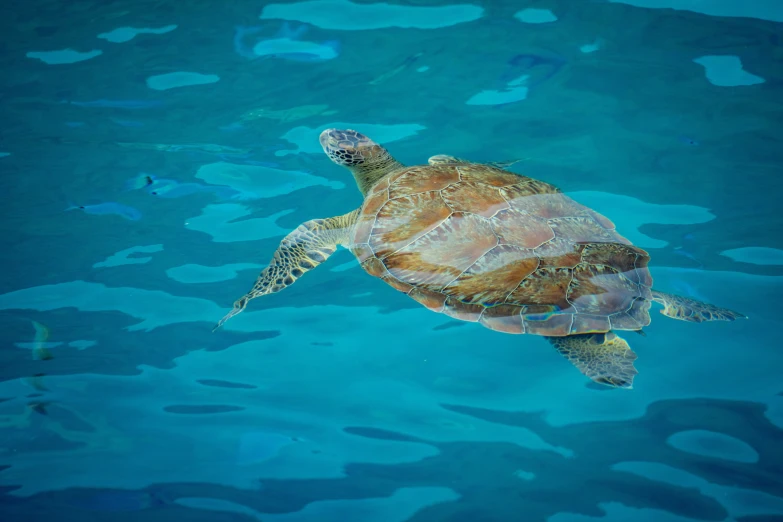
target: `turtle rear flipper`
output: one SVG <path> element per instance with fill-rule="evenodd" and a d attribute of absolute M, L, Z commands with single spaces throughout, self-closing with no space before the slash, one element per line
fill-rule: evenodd
<path fill-rule="evenodd" d="M 595 382 L 609 386 L 630 389 L 634 378 L 638 373 L 633 364 L 637 356 L 630 348 L 626 341 L 612 332 L 571 335 L 563 337 L 547 337 L 557 350 L 576 366 L 580 371 Z"/>
<path fill-rule="evenodd" d="M 232 310 L 221 319 L 212 330 L 214 331 L 221 327 L 227 320 L 243 311 L 250 300 L 260 296 L 281 291 L 291 285 L 306 272 L 313 269 L 332 255 L 339 244 L 350 244 L 358 215 L 358 209 L 345 215 L 322 219 L 311 220 L 302 224 L 283 239 L 268 266 L 262 270 L 251 290 L 235 302 Z"/>
<path fill-rule="evenodd" d="M 714 305 L 689 298 L 661 292 L 653 290 L 652 295 L 653 300 L 663 305 L 662 314 L 675 319 L 692 322 L 700 322 L 721 320 L 724 321 L 732 321 L 739 318 L 748 318 L 743 314 L 739 313 L 729 309 L 718 307 Z"/>

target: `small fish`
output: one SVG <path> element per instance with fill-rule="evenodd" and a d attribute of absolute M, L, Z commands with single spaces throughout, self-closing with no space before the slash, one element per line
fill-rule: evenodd
<path fill-rule="evenodd" d="M 700 145 L 699 141 L 689 136 L 683 135 L 679 135 L 677 139 L 681 143 L 687 145 L 696 147 Z"/>
<path fill-rule="evenodd" d="M 32 351 L 33 359 L 38 360 L 51 360 L 53 357 L 50 351 L 46 348 L 45 343 L 49 337 L 49 328 L 42 324 L 36 321 L 31 321 L 35 330 L 34 340 L 33 338 L 34 345 Z"/>
<path fill-rule="evenodd" d="M 395 76 L 407 68 L 408 68 L 420 58 L 425 53 L 419 52 L 413 55 L 409 56 L 399 65 L 393 69 L 386 72 L 380 75 L 369 82 L 370 85 L 377 85 L 386 81 L 391 78 Z"/>
<path fill-rule="evenodd" d="M 156 181 L 148 191 L 152 195 L 164 198 L 177 198 L 204 192 L 206 187 L 197 183 L 179 183 L 173 180 L 160 179 Z"/>
<path fill-rule="evenodd" d="M 175 180 L 161 179 L 156 179 L 152 185 L 147 190 L 148 193 L 152 195 L 164 198 L 176 198 L 202 192 L 202 185 L 195 183 L 179 183 Z"/>
<path fill-rule="evenodd" d="M 699 269 L 704 267 L 703 263 L 697 258 L 692 254 L 683 248 L 681 247 L 677 247 L 672 250 L 675 254 L 686 258 L 691 260 L 697 264 Z"/>
<path fill-rule="evenodd" d="M 38 391 L 45 392 L 50 390 L 43 385 L 43 378 L 47 375 L 44 373 L 38 373 L 26 379 L 27 383 L 32 387 Z"/>
<path fill-rule="evenodd" d="M 241 437 L 236 459 L 236 464 L 244 466 L 261 462 L 271 459 L 284 447 L 301 440 L 297 438 L 289 435 L 272 432 L 255 431 L 244 433 Z"/>
<path fill-rule="evenodd" d="M 65 209 L 66 211 L 75 210 L 80 210 L 88 214 L 103 215 L 117 215 L 125 219 L 135 221 L 141 219 L 142 215 L 138 209 L 122 204 L 114 202 L 105 202 L 100 204 L 80 206 L 71 206 Z"/>
<path fill-rule="evenodd" d="M 320 115 L 329 115 L 336 114 L 337 111 L 329 110 L 329 106 L 324 104 L 312 104 L 299 106 L 287 109 L 282 109 L 276 110 L 268 108 L 259 108 L 246 112 L 240 116 L 240 121 L 250 121 L 260 119 L 269 119 L 276 120 L 280 122 L 291 122 L 310 117 Z"/>
<path fill-rule="evenodd" d="M 142 189 L 149 186 L 153 184 L 154 180 L 155 179 L 153 175 L 145 173 L 140 173 L 139 175 L 126 181 L 124 185 L 126 190 L 135 190 Z"/>
<path fill-rule="evenodd" d="M 48 412 L 47 408 L 52 403 L 48 401 L 32 401 L 27 404 L 28 408 L 34 412 L 43 415 L 48 416 Z"/>
<path fill-rule="evenodd" d="M 126 182 L 126 187 L 130 190 L 144 189 L 149 194 L 157 197 L 169 199 L 178 198 L 198 193 L 211 193 L 216 195 L 222 199 L 233 199 L 237 198 L 242 194 L 241 192 L 226 186 L 214 186 L 188 182 L 189 183 L 181 183 L 175 180 L 171 179 L 158 178 L 151 174 L 143 173 L 138 176 Z"/>
<path fill-rule="evenodd" d="M 710 302 L 710 299 L 704 296 L 689 283 L 683 280 L 675 279 L 670 283 L 674 291 L 681 295 L 705 302 Z"/>

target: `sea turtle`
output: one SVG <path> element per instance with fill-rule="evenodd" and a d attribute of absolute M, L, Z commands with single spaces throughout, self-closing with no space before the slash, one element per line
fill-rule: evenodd
<path fill-rule="evenodd" d="M 341 216 L 307 221 L 286 236 L 252 288 L 215 327 L 242 311 L 251 299 L 285 289 L 307 272 L 326 260 L 340 244 L 350 249 L 365 270 L 430 309 L 464 321 L 476 322 L 498 332 L 544 335 L 556 349 L 592 380 L 609 386 L 630 388 L 637 372 L 633 365 L 636 355 L 615 331 L 628 330 L 639 332 L 650 323 L 649 309 L 653 300 L 663 305 L 663 315 L 687 321 L 733 320 L 744 316 L 736 312 L 652 289 L 652 278 L 647 268 L 649 255 L 619 234 L 609 219 L 569 198 L 553 185 L 491 166 L 444 155 L 431 156 L 427 165 L 407 167 L 396 161 L 385 148 L 355 130 L 326 129 L 319 137 L 324 151 L 333 162 L 350 169 L 365 200 L 360 208 Z"/>

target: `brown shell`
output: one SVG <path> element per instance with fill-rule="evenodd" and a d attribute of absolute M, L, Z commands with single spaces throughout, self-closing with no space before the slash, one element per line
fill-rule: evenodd
<path fill-rule="evenodd" d="M 559 336 L 614 330 L 638 330 L 649 324 L 652 279 L 647 268 L 649 256 L 616 232 L 613 222 L 566 196 L 549 184 L 489 166 L 474 164 L 440 164 L 407 168 L 382 180 L 369 192 L 361 210 L 352 249 L 365 270 L 432 310 L 507 333 Z"/>

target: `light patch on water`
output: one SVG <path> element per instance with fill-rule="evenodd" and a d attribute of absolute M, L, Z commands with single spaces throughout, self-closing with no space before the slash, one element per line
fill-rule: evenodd
<path fill-rule="evenodd" d="M 754 463 L 759 461 L 759 455 L 753 447 L 743 441 L 722 433 L 703 430 L 690 430 L 673 434 L 667 439 L 667 443 L 675 448 L 688 453 L 738 462 Z"/>
<path fill-rule="evenodd" d="M 708 222 L 715 219 L 715 215 L 705 208 L 692 205 L 676 204 L 658 204 L 648 203 L 630 196 L 621 195 L 595 191 L 577 191 L 566 194 L 579 203 L 591 208 L 608 218 L 615 223 L 618 232 L 636 245 L 643 248 L 664 248 L 669 242 L 649 237 L 638 229 L 645 224 L 692 224 Z"/>
<path fill-rule="evenodd" d="M 146 83 L 151 89 L 158 90 L 165 90 L 183 87 L 210 84 L 218 82 L 220 79 L 218 75 L 210 74 L 204 74 L 192 72 L 178 71 L 159 75 L 155 75 L 147 78 Z"/>
<path fill-rule="evenodd" d="M 278 38 L 259 41 L 254 47 L 252 51 L 256 56 L 270 56 L 290 54 L 298 54 L 305 55 L 313 59 L 322 60 L 330 60 L 337 57 L 338 53 L 334 46 L 303 40 L 296 40 L 288 38 Z"/>
<path fill-rule="evenodd" d="M 694 522 L 693 518 L 676 515 L 668 511 L 648 508 L 638 508 L 626 506 L 618 502 L 599 502 L 597 506 L 604 514 L 600 516 L 594 517 L 582 514 L 564 512 L 558 513 L 548 518 L 546 522 L 627 522 L 631 521 L 636 522 Z"/>
<path fill-rule="evenodd" d="M 540 24 L 549 23 L 557 21 L 557 16 L 551 11 L 547 9 L 531 8 L 527 8 L 513 14 L 515 18 L 524 23 L 533 24 Z"/>
<path fill-rule="evenodd" d="M 15 342 L 14 346 L 24 349 L 32 350 L 40 348 L 46 349 L 60 346 L 64 344 L 63 342 Z"/>
<path fill-rule="evenodd" d="M 209 184 L 227 186 L 239 192 L 237 199 L 242 199 L 246 200 L 267 198 L 291 193 L 304 188 L 314 186 L 324 186 L 339 190 L 346 187 L 344 183 L 339 181 L 334 181 L 302 171 L 285 170 L 268 167 L 251 165 L 243 165 L 225 162 L 217 162 L 200 166 L 195 176 Z"/>
<path fill-rule="evenodd" d="M 348 0 L 313 0 L 286 4 L 270 4 L 264 7 L 260 19 L 283 19 L 307 23 L 325 29 L 348 30 L 362 30 L 398 27 L 402 28 L 433 29 L 451 26 L 480 19 L 485 11 L 481 6 L 467 4 L 458 4 L 442 6 L 405 6 L 381 2 L 369 3 L 354 3 Z"/>
<path fill-rule="evenodd" d="M 12 153 L 4 152 L 0 152 L 0 158 L 10 156 L 11 154 Z"/>
<path fill-rule="evenodd" d="M 534 480 L 536 476 L 533 472 L 531 472 L 519 469 L 514 472 L 514 476 L 522 480 L 529 481 Z"/>
<path fill-rule="evenodd" d="M 721 252 L 720 255 L 728 257 L 737 262 L 748 263 L 758 265 L 783 265 L 783 250 L 765 247 L 741 247 L 743 248 L 732 249 Z"/>
<path fill-rule="evenodd" d="M 595 52 L 599 50 L 603 47 L 603 42 L 600 38 L 590 43 L 581 45 L 579 48 L 580 52 L 587 54 Z"/>
<path fill-rule="evenodd" d="M 153 253 L 163 251 L 163 244 L 155 244 L 144 246 L 135 246 L 118 252 L 110 256 L 103 261 L 94 263 L 92 268 L 102 268 L 133 264 L 145 264 L 152 260 L 152 257 L 129 257 L 130 255 L 138 253 Z"/>
<path fill-rule="evenodd" d="M 37 52 L 27 52 L 26 56 L 30 58 L 38 59 L 47 64 L 69 64 L 84 61 L 98 56 L 102 54 L 102 50 L 94 50 L 86 52 L 81 52 L 68 48 L 60 50 Z"/>
<path fill-rule="evenodd" d="M 109 32 L 100 34 L 96 37 L 115 43 L 123 43 L 131 40 L 140 34 L 154 34 L 158 35 L 167 33 L 174 30 L 179 26 L 175 25 L 168 25 L 160 28 L 143 28 L 123 27 L 117 28 Z"/>
<path fill-rule="evenodd" d="M 719 17 L 746 17 L 774 21 L 783 22 L 783 4 L 778 0 L 607 0 L 611 3 L 620 3 L 644 8 L 684 10 Z"/>
<path fill-rule="evenodd" d="M 238 271 L 254 269 L 257 270 L 265 265 L 246 263 L 237 263 L 213 267 L 194 264 L 188 264 L 167 269 L 165 274 L 170 278 L 181 283 L 191 284 L 194 283 L 209 283 L 230 280 L 237 277 Z"/>
<path fill-rule="evenodd" d="M 222 499 L 203 497 L 180 497 L 174 500 L 175 505 L 176 504 L 193 509 L 226 513 L 231 513 L 241 515 L 263 522 L 262 514 L 247 506 L 234 502 Z"/>
<path fill-rule="evenodd" d="M 302 62 L 315 62 L 333 59 L 339 55 L 340 43 L 336 40 L 330 40 L 319 42 L 305 40 L 301 37 L 308 32 L 310 25 L 304 24 L 296 27 L 284 22 L 274 38 L 259 39 L 254 35 L 266 31 L 264 26 L 236 26 L 234 40 L 234 50 L 241 56 L 252 60 L 264 56 L 268 56 Z M 248 40 L 255 42 L 252 46 L 248 47 Z"/>
<path fill-rule="evenodd" d="M 76 340 L 68 343 L 68 346 L 75 348 L 79 350 L 83 350 L 97 345 L 97 341 L 93 340 Z"/>
<path fill-rule="evenodd" d="M 739 57 L 731 55 L 726 55 L 722 56 L 703 56 L 692 60 L 696 63 L 704 67 L 707 80 L 714 85 L 725 87 L 747 86 L 765 83 L 764 79 L 748 72 L 743 69 L 741 61 Z"/>
<path fill-rule="evenodd" d="M 783 498 L 764 493 L 756 490 L 725 486 L 714 484 L 700 477 L 678 468 L 659 463 L 640 461 L 619 462 L 612 466 L 613 470 L 631 473 L 647 479 L 685 488 L 696 488 L 703 494 L 714 499 L 726 509 L 732 518 L 783 512 Z M 630 512 L 631 508 L 622 507 L 625 508 L 617 511 L 626 511 L 624 518 L 612 518 L 611 520 L 649 520 L 639 518 Z"/>
<path fill-rule="evenodd" d="M 293 209 L 287 209 L 266 217 L 246 219 L 239 219 L 253 214 L 249 207 L 241 204 L 226 203 L 208 205 L 202 209 L 202 213 L 198 216 L 190 218 L 186 221 L 186 227 L 190 230 L 195 230 L 209 234 L 215 242 L 253 241 L 273 237 L 287 235 L 291 230 L 277 226 L 277 220 L 296 211 Z"/>
<path fill-rule="evenodd" d="M 466 102 L 467 105 L 497 105 L 511 103 L 521 101 L 527 98 L 529 89 L 526 85 L 529 75 L 525 75 L 512 80 L 507 83 L 507 88 L 501 91 L 493 90 L 484 90 L 470 97 Z"/>
<path fill-rule="evenodd" d="M 297 149 L 277 151 L 274 155 L 281 156 L 302 153 L 324 153 L 319 141 L 320 132 L 329 128 L 348 129 L 354 129 L 368 136 L 376 142 L 385 144 L 413 136 L 427 128 L 419 124 L 390 124 L 392 125 L 337 122 L 333 122 L 314 128 L 302 126 L 293 128 L 280 137 L 296 145 Z"/>
<path fill-rule="evenodd" d="M 126 328 L 129 330 L 151 330 L 160 326 L 182 322 L 203 321 L 212 321 L 224 312 L 213 302 L 205 299 L 177 297 L 162 291 L 122 287 L 108 287 L 102 284 L 83 281 L 72 281 L 64 283 L 39 286 L 15 291 L 0 295 L 0 309 L 28 309 L 47 311 L 67 307 L 73 307 L 84 312 L 119 311 L 136 318 L 143 319 L 141 323 Z"/>
<path fill-rule="evenodd" d="M 416 71 L 420 73 L 422 73 L 427 71 L 431 68 L 428 66 L 422 66 L 416 69 Z"/>

